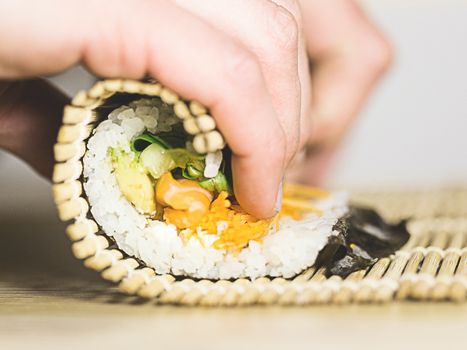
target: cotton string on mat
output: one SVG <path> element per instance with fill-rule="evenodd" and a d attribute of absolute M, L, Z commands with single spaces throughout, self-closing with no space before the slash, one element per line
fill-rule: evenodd
<path fill-rule="evenodd" d="M 59 132 L 54 150 L 56 162 L 53 177 L 53 191 L 60 218 L 69 223 L 66 232 L 72 242 L 72 251 L 77 258 L 83 260 L 85 266 L 101 273 L 102 278 L 118 284 L 120 290 L 124 293 L 154 300 L 160 303 L 195 305 L 223 305 L 278 304 L 284 305 L 332 303 L 341 304 L 354 302 L 379 303 L 397 300 L 449 300 L 459 302 L 465 301 L 467 296 L 467 189 L 440 190 L 427 190 L 411 193 L 372 192 L 354 193 L 353 202 L 374 206 L 389 220 L 409 218 L 408 228 L 412 236 L 405 246 L 389 257 L 380 259 L 366 270 L 356 271 L 344 278 L 337 276 L 326 276 L 323 268 L 310 268 L 292 279 L 262 277 L 253 280 L 242 278 L 217 281 L 174 276 L 170 274 L 160 274 L 152 268 L 118 249 L 114 241 L 104 234 L 90 213 L 90 206 L 83 188 L 83 157 L 86 151 L 86 143 L 99 120 L 100 113 L 125 98 L 125 94 L 160 98 L 166 106 L 170 106 L 188 134 L 193 135 L 193 147 L 198 153 L 214 152 L 223 148 L 225 143 L 223 137 L 215 128 L 214 120 L 203 106 L 196 102 L 184 101 L 175 93 L 154 82 L 149 83 L 127 80 L 108 80 L 99 82 L 88 91 L 80 92 L 64 110 L 63 124 Z M 314 209 L 302 201 L 298 193 L 310 196 L 321 196 L 321 191 L 289 184 L 288 190 L 289 194 L 284 203 L 295 210 L 310 211 Z"/>

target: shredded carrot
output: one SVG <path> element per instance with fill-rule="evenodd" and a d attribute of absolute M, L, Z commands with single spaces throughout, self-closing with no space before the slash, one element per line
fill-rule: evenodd
<path fill-rule="evenodd" d="M 282 210 L 279 214 L 270 219 L 258 219 L 248 214 L 238 205 L 233 205 L 228 199 L 228 194 L 222 191 L 211 204 L 209 211 L 201 220 L 197 226 L 209 234 L 215 234 L 219 237 L 213 244 L 214 248 L 237 252 L 246 246 L 252 240 L 259 242 L 268 234 L 272 227 L 279 228 L 279 218 L 283 216 L 289 216 L 296 220 L 300 219 L 304 215 L 311 212 L 321 215 L 323 211 L 311 205 L 309 199 L 284 197 Z M 320 198 L 325 192 L 320 190 Z M 218 225 L 224 225 L 224 228 L 219 229 Z M 197 227 L 192 227 L 194 233 Z"/>
<path fill-rule="evenodd" d="M 185 239 L 189 239 L 193 236 L 199 238 L 198 234 L 199 230 L 218 237 L 213 244 L 213 248 L 235 252 L 240 252 L 251 240 L 261 242 L 274 226 L 277 230 L 279 226 L 279 217 L 288 216 L 296 220 L 300 219 L 303 215 L 313 212 L 319 215 L 322 214 L 321 210 L 315 207 L 311 204 L 310 199 L 315 198 L 323 198 L 329 194 L 321 189 L 314 189 L 299 185 L 287 185 L 287 189 L 284 193 L 283 204 L 281 212 L 271 219 L 258 219 L 247 213 L 238 205 L 232 204 L 228 197 L 228 192 L 221 192 L 214 201 L 212 201 L 204 213 L 195 220 L 185 221 L 180 225 L 175 219 L 177 218 L 174 213 L 179 214 L 184 214 L 181 217 L 187 218 L 186 212 L 169 208 L 164 208 L 164 216 L 167 222 L 171 223 L 175 223 L 178 228 L 183 229 L 181 233 Z"/>
<path fill-rule="evenodd" d="M 232 205 L 228 198 L 227 192 L 221 192 L 218 196 L 212 203 L 209 211 L 202 219 L 198 226 L 209 234 L 216 234 L 219 238 L 214 242 L 213 247 L 217 249 L 222 249 L 232 251 L 236 251 L 240 250 L 248 244 L 252 240 L 260 241 L 268 232 L 274 219 L 258 219 L 246 213 L 237 205 Z M 224 228 L 218 229 L 218 225 L 224 225 Z"/>

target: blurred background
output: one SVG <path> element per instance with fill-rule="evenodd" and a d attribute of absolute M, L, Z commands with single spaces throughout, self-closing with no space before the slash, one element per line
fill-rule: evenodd
<path fill-rule="evenodd" d="M 410 187 L 450 185 L 467 183 L 467 66 L 467 23 L 465 15 L 467 11 L 467 1 L 455 0 L 422 0 L 400 1 L 381 0 L 377 1 L 366 0 L 361 2 L 368 13 L 392 40 L 397 52 L 396 63 L 373 94 L 350 133 L 329 181 L 330 186 L 339 188 Z M 26 165 L 6 154 L 0 152 L 0 202 L 9 201 L 11 210 L 18 206 L 32 208 L 39 214 L 53 207 L 49 185 L 30 170 Z M 95 79 L 79 66 L 51 80 L 70 94 L 90 86 Z"/>
<path fill-rule="evenodd" d="M 467 79 L 467 23 L 466 19 L 467 1 L 457 0 L 422 0 L 400 1 L 381 0 L 377 1 L 365 0 L 363 4 L 369 14 L 387 34 L 396 48 L 396 63 L 370 99 L 347 141 L 332 179 L 331 183 L 340 187 L 389 186 L 428 186 L 458 183 L 467 183 L 467 137 L 467 90 L 465 86 Z"/>

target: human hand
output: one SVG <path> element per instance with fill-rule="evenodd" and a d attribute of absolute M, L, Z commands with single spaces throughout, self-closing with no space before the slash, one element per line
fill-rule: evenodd
<path fill-rule="evenodd" d="M 148 73 L 186 98 L 195 99 L 209 107 L 233 152 L 233 166 L 235 193 L 241 205 L 248 211 L 260 217 L 272 215 L 286 165 L 295 153 L 299 141 L 301 88 L 299 74 L 298 30 L 294 17 L 285 9 L 269 1 L 224 1 L 216 7 L 237 11 L 235 17 L 226 12 L 222 22 L 214 23 L 208 12 L 194 14 L 171 1 L 72 1 L 44 0 L 36 2 L 21 1 L 2 2 L 1 12 L 5 20 L 0 23 L 0 78 L 15 79 L 57 73 L 81 61 L 98 76 L 140 79 Z M 2 83 L 0 145 L 26 160 L 44 174 L 50 174 L 52 161 L 51 148 L 60 120 L 61 110 L 67 99 L 42 82 L 35 80 L 27 82 Z M 301 69 L 307 69 L 304 46 L 302 46 Z"/>
<path fill-rule="evenodd" d="M 296 3 L 290 0 L 234 1 L 179 2 L 159 1 L 70 1 L 44 0 L 40 2 L 18 1 L 0 5 L 6 20 L 0 24 L 0 36 L 4 44 L 0 49 L 0 77 L 13 79 L 56 73 L 78 62 L 82 62 L 97 75 L 108 77 L 140 78 L 148 73 L 186 98 L 198 100 L 208 106 L 232 149 L 235 192 L 242 206 L 248 211 L 260 217 L 271 215 L 285 168 L 299 147 L 309 140 L 311 101 L 310 84 L 300 11 Z M 67 98 L 39 81 L 32 81 L 27 83 L 3 83 L 0 98 L 0 145 L 28 161 L 44 174 L 50 174 L 52 161 L 51 151 L 55 133 L 60 121 L 61 110 Z"/>
<path fill-rule="evenodd" d="M 311 63 L 312 97 L 311 114 L 313 123 L 300 162 L 297 161 L 289 172 L 289 178 L 312 185 L 319 185 L 323 183 L 342 139 L 378 80 L 389 66 L 393 55 L 391 46 L 383 35 L 370 21 L 354 1 L 350 0 L 300 0 L 308 55 Z"/>

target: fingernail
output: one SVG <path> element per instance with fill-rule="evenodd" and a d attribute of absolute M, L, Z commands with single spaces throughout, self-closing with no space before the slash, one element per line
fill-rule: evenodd
<path fill-rule="evenodd" d="M 281 181 L 279 187 L 274 208 L 274 215 L 278 214 L 280 211 L 282 207 L 283 187 L 283 181 Z"/>

